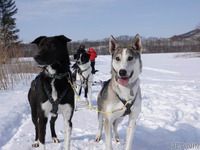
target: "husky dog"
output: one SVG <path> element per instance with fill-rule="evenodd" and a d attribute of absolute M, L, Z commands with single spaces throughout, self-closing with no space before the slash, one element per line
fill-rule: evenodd
<path fill-rule="evenodd" d="M 90 55 L 86 53 L 83 53 L 79 55 L 81 56 L 77 58 L 77 63 L 76 61 L 77 66 L 76 81 L 75 81 L 76 86 L 76 90 L 79 94 L 80 96 L 82 87 L 83 87 L 85 91 L 85 95 L 84 96 L 86 100 L 87 104 L 89 104 L 90 108 L 92 105 L 92 88 L 93 78 L 93 74 L 91 72 L 91 67 L 89 57 L 90 59 Z M 77 104 L 76 106 L 77 100 L 77 96 L 75 96 L 75 110 L 77 106 Z"/>
<path fill-rule="evenodd" d="M 142 69 L 141 55 L 142 49 L 140 36 L 137 34 L 129 47 L 124 48 L 120 46 L 113 36 L 110 37 L 109 46 L 109 51 L 112 56 L 111 69 L 112 78 L 104 83 L 102 88 L 98 96 L 98 109 L 105 112 L 110 112 L 115 111 L 112 113 L 107 113 L 103 114 L 98 112 L 98 116 L 99 126 L 98 133 L 95 139 L 96 143 L 100 141 L 102 136 L 103 122 L 104 117 L 105 119 L 104 125 L 105 129 L 106 145 L 106 150 L 112 150 L 112 127 L 113 125 L 114 138 L 118 143 L 120 140 L 117 133 L 117 128 L 119 124 L 123 119 L 124 115 L 129 115 L 129 120 L 127 128 L 126 139 L 126 150 L 132 150 L 132 142 L 136 126 L 136 120 L 138 117 L 141 110 L 141 95 L 139 75 L 141 73 Z M 119 109 L 123 107 L 122 111 Z"/>
<path fill-rule="evenodd" d="M 40 150 L 45 150 L 45 142 L 46 126 L 48 119 L 49 114 L 51 114 L 50 129 L 51 127 L 52 138 L 54 143 L 60 143 L 55 132 L 55 122 L 57 118 L 58 114 L 62 114 L 64 121 L 64 142 L 65 150 L 69 150 L 70 148 L 71 133 L 72 129 L 72 124 L 71 120 L 73 115 L 74 109 L 74 92 L 69 83 L 68 82 L 68 78 L 72 81 L 70 68 L 70 64 L 68 52 L 67 47 L 67 43 L 71 41 L 71 40 L 62 35 L 60 36 L 49 37 L 43 36 L 39 37 L 35 39 L 32 43 L 37 44 L 39 50 L 38 54 L 33 58 L 39 65 L 43 67 L 43 71 L 32 81 L 30 91 L 29 89 L 28 98 L 31 108 L 32 120 L 35 126 L 35 142 L 31 145 L 34 147 L 40 147 Z"/>

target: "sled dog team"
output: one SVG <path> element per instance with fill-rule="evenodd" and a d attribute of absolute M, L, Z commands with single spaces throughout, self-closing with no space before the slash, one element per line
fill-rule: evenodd
<path fill-rule="evenodd" d="M 76 110 L 77 97 L 76 93 L 80 95 L 82 87 L 85 92 L 85 99 L 88 100 L 87 103 L 91 108 L 92 104 L 92 91 L 93 75 L 95 72 L 94 68 L 90 61 L 90 54 L 83 52 L 76 56 L 76 71 L 75 82 L 70 69 L 70 59 L 67 48 L 67 43 L 71 41 L 70 39 L 62 35 L 51 37 L 41 36 L 37 38 L 32 42 L 38 46 L 39 51 L 33 58 L 42 69 L 42 70 L 32 82 L 28 95 L 28 99 L 31 107 L 32 121 L 35 126 L 35 140 L 31 147 L 38 147 L 42 150 L 45 150 L 45 141 L 46 127 L 49 115 L 51 116 L 50 123 L 51 134 L 53 143 L 59 143 L 55 130 L 55 122 L 59 114 L 63 114 L 64 126 L 64 144 L 65 150 L 70 150 L 70 146 L 72 127 L 72 119 L 75 108 Z M 141 56 L 142 48 L 140 36 L 137 34 L 134 39 L 128 47 L 123 47 L 115 40 L 113 36 L 110 37 L 109 46 L 109 51 L 112 56 L 111 65 L 111 78 L 107 81 L 103 82 L 101 91 L 99 93 L 97 102 L 98 108 L 98 117 L 99 125 L 97 134 L 94 140 L 95 142 L 99 142 L 101 140 L 103 127 L 105 132 L 106 150 L 112 150 L 112 130 L 113 132 L 114 138 L 118 143 L 120 140 L 117 131 L 117 127 L 127 114 L 129 118 L 126 134 L 126 145 L 125 150 L 132 150 L 132 143 L 136 125 L 136 120 L 138 117 L 141 110 L 141 98 L 140 81 L 139 76 L 142 70 L 142 65 Z M 74 86 L 76 87 L 76 91 L 74 91 Z M 73 87 L 71 83 L 75 83 Z"/>

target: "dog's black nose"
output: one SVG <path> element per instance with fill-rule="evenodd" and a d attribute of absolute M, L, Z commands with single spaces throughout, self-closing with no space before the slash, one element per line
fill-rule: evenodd
<path fill-rule="evenodd" d="M 120 77 L 121 76 L 125 76 L 127 73 L 128 72 L 124 69 L 121 69 L 119 72 Z"/>

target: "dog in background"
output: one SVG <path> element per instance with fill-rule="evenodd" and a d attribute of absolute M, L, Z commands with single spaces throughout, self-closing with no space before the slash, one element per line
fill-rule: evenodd
<path fill-rule="evenodd" d="M 118 143 L 120 140 L 118 136 L 117 129 L 120 122 L 123 120 L 124 116 L 129 115 L 129 120 L 127 128 L 126 139 L 126 150 L 132 150 L 132 142 L 136 126 L 136 120 L 140 114 L 141 108 L 141 98 L 140 81 L 139 76 L 142 70 L 141 54 L 142 50 L 141 40 L 139 35 L 137 34 L 134 39 L 130 46 L 125 48 L 121 47 L 119 43 L 115 40 L 113 36 L 110 37 L 109 46 L 109 51 L 112 56 L 111 69 L 112 78 L 104 83 L 102 88 L 98 96 L 98 109 L 105 112 L 111 112 L 114 110 L 119 110 L 112 113 L 105 113 L 107 114 L 98 113 L 98 117 L 99 125 L 98 133 L 95 139 L 96 143 L 100 141 L 102 137 L 103 119 L 105 119 L 104 125 L 105 129 L 106 145 L 106 150 L 112 150 L 112 126 L 114 133 L 114 138 Z M 118 109 L 122 108 L 123 106 L 123 111 Z"/>
<path fill-rule="evenodd" d="M 87 103 L 91 108 L 92 104 L 92 90 L 93 78 L 93 74 L 91 73 L 92 69 L 90 63 L 90 59 L 89 61 L 90 55 L 87 53 L 83 53 L 77 58 L 76 65 L 77 65 L 76 68 L 77 68 L 75 84 L 76 86 L 76 90 L 80 96 L 81 92 L 81 90 L 83 87 L 85 92 L 84 96 Z M 77 107 L 77 101 L 78 99 L 76 95 L 75 96 L 75 110 Z"/>
<path fill-rule="evenodd" d="M 35 142 L 31 145 L 34 147 L 40 147 L 40 150 L 45 150 L 45 142 L 46 126 L 48 119 L 49 114 L 51 114 L 50 126 L 52 135 L 53 142 L 58 143 L 59 141 L 55 132 L 55 122 L 57 118 L 58 114 L 62 114 L 64 121 L 64 142 L 65 150 L 70 150 L 70 144 L 72 128 L 72 124 L 71 120 L 73 115 L 74 109 L 74 94 L 73 90 L 68 82 L 68 79 L 72 81 L 70 68 L 70 64 L 68 52 L 67 47 L 67 43 L 72 41 L 66 37 L 62 35 L 60 36 L 49 37 L 43 36 L 39 37 L 35 39 L 32 43 L 37 44 L 39 50 L 38 54 L 33 58 L 43 70 L 31 83 L 31 87 L 28 94 L 28 98 L 31 108 L 32 121 L 35 126 Z"/>

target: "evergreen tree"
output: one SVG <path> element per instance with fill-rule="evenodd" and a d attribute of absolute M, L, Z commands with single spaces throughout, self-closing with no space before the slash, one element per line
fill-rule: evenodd
<path fill-rule="evenodd" d="M 0 42 L 1 42 L 0 44 L 5 46 L 9 46 L 14 43 L 16 43 L 19 37 L 17 34 L 19 31 L 20 30 L 16 29 L 16 22 L 15 24 L 16 19 L 13 16 L 17 13 L 18 9 L 16 8 L 15 1 L 13 0 L 0 0 Z"/>

